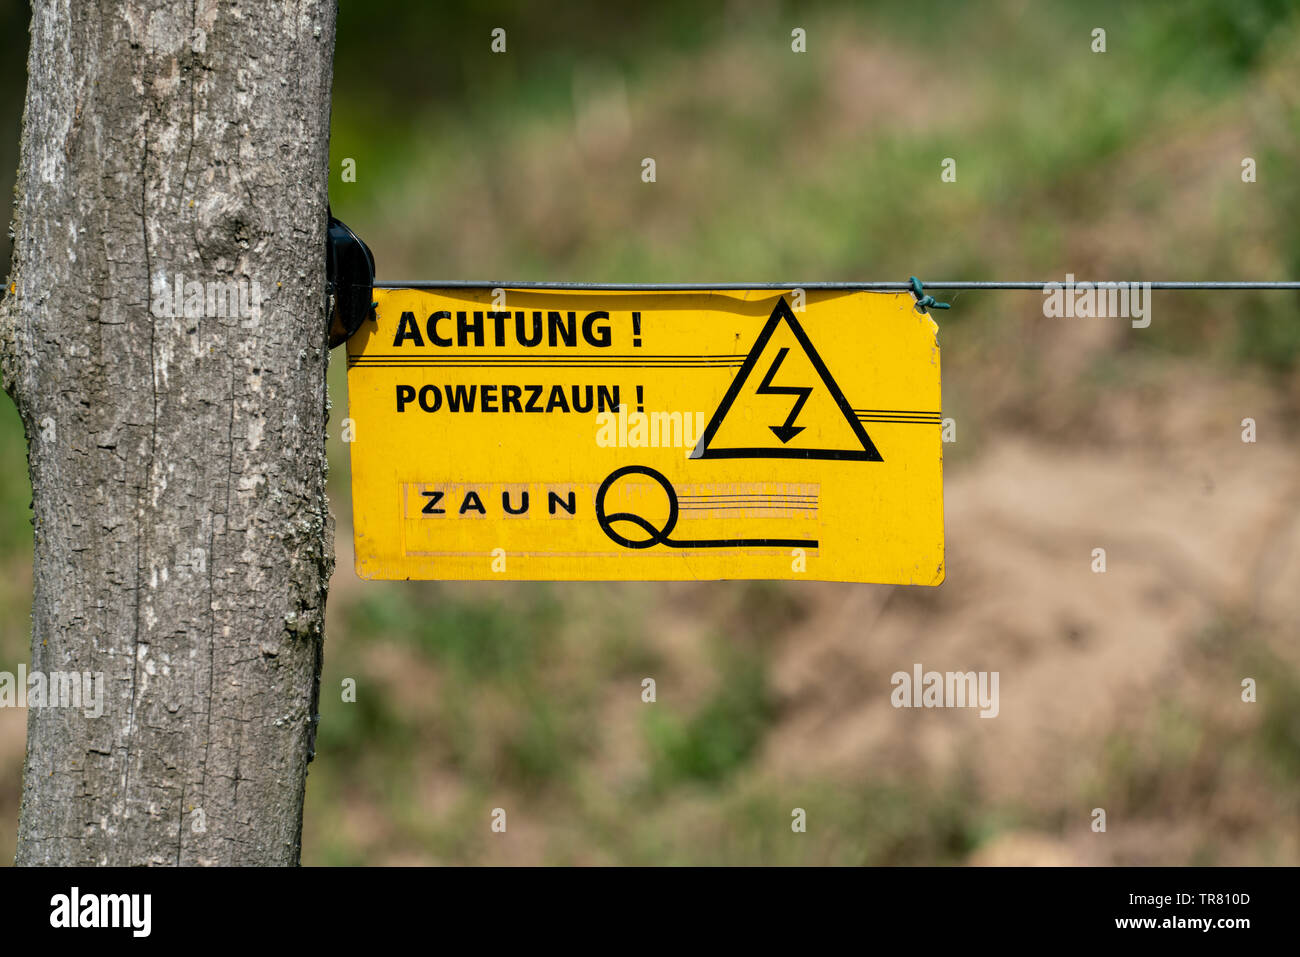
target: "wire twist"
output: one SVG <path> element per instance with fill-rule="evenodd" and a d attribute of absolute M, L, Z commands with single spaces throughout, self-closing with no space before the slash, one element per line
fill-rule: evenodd
<path fill-rule="evenodd" d="M 947 309 L 951 308 L 951 303 L 937 301 L 932 295 L 925 294 L 921 281 L 915 276 L 909 277 L 912 291 L 917 300 L 914 307 L 917 312 L 928 315 L 927 308 Z"/>

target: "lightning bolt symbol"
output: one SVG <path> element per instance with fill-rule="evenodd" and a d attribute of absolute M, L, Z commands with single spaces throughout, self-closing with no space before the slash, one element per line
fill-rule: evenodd
<path fill-rule="evenodd" d="M 782 425 L 768 426 L 784 445 L 805 428 L 793 424 L 813 390 L 811 387 L 779 387 L 770 385 L 788 353 L 789 348 L 781 348 L 756 391 L 756 395 L 793 395 L 798 397 Z"/>

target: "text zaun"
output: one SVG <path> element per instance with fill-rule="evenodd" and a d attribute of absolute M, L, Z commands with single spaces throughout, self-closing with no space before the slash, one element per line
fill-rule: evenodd
<path fill-rule="evenodd" d="M 809 579 L 935 585 L 944 577 L 939 349 L 935 322 L 906 294 L 854 292 L 642 292 L 450 289 L 377 289 L 375 318 L 347 343 L 356 569 L 366 579 Z"/>

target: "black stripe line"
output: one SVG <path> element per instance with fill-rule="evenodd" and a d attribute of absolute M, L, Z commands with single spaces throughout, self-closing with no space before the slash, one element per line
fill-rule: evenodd
<path fill-rule="evenodd" d="M 793 498 L 751 499 L 736 497 L 720 497 L 716 499 L 694 500 L 682 500 L 694 505 L 702 505 L 719 502 L 733 504 L 753 504 L 757 505 L 775 503 L 802 504 L 815 504 L 817 500 L 813 498 Z"/>
<path fill-rule="evenodd" d="M 604 360 L 586 357 L 561 357 L 530 360 L 499 357 L 467 359 L 450 359 L 446 358 L 409 360 L 390 359 L 385 357 L 355 357 L 348 359 L 351 364 L 360 365 L 377 363 L 395 365 L 484 365 L 501 363 L 545 365 L 555 363 L 582 362 L 596 364 L 660 364 L 683 365 L 716 364 L 731 365 L 742 364 L 744 360 L 723 358 L 711 359 L 643 358 L 634 357 Z"/>
<path fill-rule="evenodd" d="M 683 500 L 707 498 L 793 498 L 814 499 L 818 496 L 813 493 L 737 493 L 719 492 L 717 493 L 703 493 L 679 494 L 678 498 Z"/>
<path fill-rule="evenodd" d="M 701 503 L 681 504 L 681 508 L 705 509 L 710 508 L 790 508 L 815 510 L 819 507 L 819 503 L 793 502 L 724 502 L 722 503 Z"/>
<path fill-rule="evenodd" d="M 559 355 L 356 355 L 347 357 L 359 364 L 371 361 L 381 361 L 385 363 L 493 363 L 497 361 L 529 361 L 533 363 L 545 363 L 549 361 L 588 361 L 592 363 L 616 363 L 620 361 L 663 361 L 677 363 L 696 361 L 700 363 L 726 363 L 745 360 L 745 356 L 725 355 L 652 355 L 648 352 L 644 355 L 565 355 L 561 351 Z"/>
<path fill-rule="evenodd" d="M 702 360 L 696 361 L 674 360 L 647 360 L 643 361 L 621 360 L 558 359 L 542 361 L 530 361 L 503 359 L 463 361 L 453 360 L 428 360 L 414 361 L 370 360 L 349 361 L 351 365 L 424 366 L 457 366 L 470 367 L 500 365 L 527 366 L 542 366 L 576 363 L 605 366 L 736 366 L 743 364 L 741 360 Z"/>
<path fill-rule="evenodd" d="M 703 359 L 726 359 L 731 358 L 743 360 L 747 354 L 661 354 L 647 353 L 613 354 L 604 354 L 593 356 L 578 356 L 574 358 L 613 359 L 639 359 L 643 358 L 686 359 L 694 358 Z M 413 355 L 409 353 L 372 353 L 352 357 L 360 359 L 407 359 L 418 360 L 430 358 L 471 360 L 483 357 L 455 355 Z M 518 358 L 533 359 L 564 358 L 563 354 L 556 355 L 529 353 L 517 354 L 504 353 L 489 355 L 485 358 L 514 359 Z"/>
<path fill-rule="evenodd" d="M 759 505 L 700 505 L 696 506 L 679 506 L 679 510 L 734 510 L 767 508 L 790 511 L 796 510 L 811 511 L 817 511 L 816 506 L 781 506 Z"/>
<path fill-rule="evenodd" d="M 599 363 L 552 363 L 544 364 L 500 363 L 471 365 L 467 364 L 427 363 L 352 363 L 349 368 L 373 369 L 378 368 L 438 368 L 471 369 L 505 368 L 532 369 L 580 368 L 627 369 L 645 368 L 650 369 L 716 369 L 739 368 L 739 364 L 679 364 L 675 365 L 644 363 L 611 364 Z"/>
<path fill-rule="evenodd" d="M 737 364 L 667 364 L 645 363 L 559 363 L 537 364 L 530 363 L 448 364 L 423 363 L 419 364 L 397 363 L 362 363 L 348 365 L 348 369 L 375 369 L 379 368 L 398 369 L 414 369 L 431 368 L 472 370 L 477 369 L 538 369 L 585 368 L 615 370 L 620 369 L 686 369 L 709 370 L 736 370 L 742 367 Z"/>
<path fill-rule="evenodd" d="M 498 362 L 531 363 L 544 364 L 552 362 L 579 362 L 610 363 L 643 362 L 682 364 L 695 364 L 712 363 L 732 364 L 743 363 L 743 359 L 728 357 L 657 357 L 653 356 L 639 357 L 612 357 L 608 358 L 580 356 L 512 357 L 499 356 L 455 358 L 449 357 L 409 358 L 355 356 L 348 360 L 355 364 L 368 364 L 372 362 L 380 362 L 394 364 L 465 364 L 474 365 Z"/>
<path fill-rule="evenodd" d="M 926 410 L 908 410 L 886 409 L 873 409 L 855 408 L 851 410 L 856 413 L 900 414 L 913 415 L 941 415 L 942 411 Z"/>

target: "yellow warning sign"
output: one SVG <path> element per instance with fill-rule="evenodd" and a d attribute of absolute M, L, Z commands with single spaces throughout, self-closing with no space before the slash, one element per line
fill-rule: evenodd
<path fill-rule="evenodd" d="M 937 326 L 908 293 L 770 291 L 648 292 L 444 288 L 375 290 L 376 314 L 347 344 L 351 460 L 357 573 L 365 579 L 477 579 L 580 580 L 806 579 L 938 585 L 944 576 L 940 383 Z"/>

